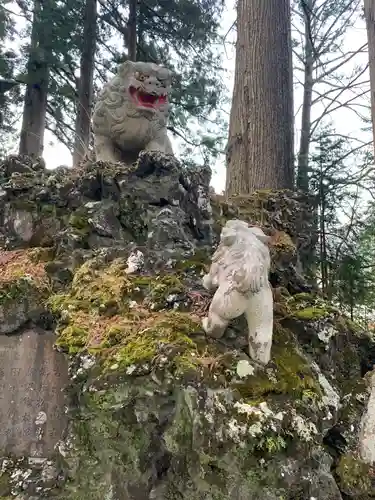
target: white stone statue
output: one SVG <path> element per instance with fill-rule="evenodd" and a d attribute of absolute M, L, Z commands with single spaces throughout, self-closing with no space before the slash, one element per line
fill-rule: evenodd
<path fill-rule="evenodd" d="M 167 135 L 167 124 L 169 108 L 168 96 L 171 84 L 171 73 L 168 69 L 152 63 L 126 61 L 118 67 L 117 74 L 108 82 L 104 86 L 98 96 L 93 115 L 93 130 L 96 159 L 109 162 L 121 161 L 130 164 L 136 161 L 141 150 L 158 151 L 169 154 L 173 154 L 171 143 Z"/>
<path fill-rule="evenodd" d="M 266 365 L 269 361 L 272 342 L 273 326 L 273 295 L 268 279 L 270 264 L 270 254 L 268 244 L 270 237 L 266 236 L 259 227 L 250 227 L 246 222 L 238 220 L 229 220 L 222 230 L 220 243 L 212 258 L 212 262 L 209 273 L 203 277 L 203 286 L 208 290 L 217 289 L 209 309 L 208 317 L 203 319 L 203 327 L 207 334 L 216 338 L 222 337 L 230 321 L 235 318 L 245 313 L 248 326 L 249 352 L 252 359 Z"/>
<path fill-rule="evenodd" d="M 370 381 L 371 391 L 369 399 L 367 403 L 367 408 L 362 418 L 360 429 L 359 444 L 360 455 L 363 461 L 371 465 L 375 465 L 375 371 L 373 371 L 370 377 Z"/>

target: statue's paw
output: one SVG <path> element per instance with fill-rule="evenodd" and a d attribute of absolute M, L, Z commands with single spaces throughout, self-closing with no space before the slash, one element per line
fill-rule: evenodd
<path fill-rule="evenodd" d="M 252 353 L 251 352 L 250 357 L 253 361 L 255 363 L 260 367 L 264 369 L 264 368 L 268 367 L 271 368 L 273 367 L 271 361 L 270 362 L 270 357 L 261 353 Z"/>
<path fill-rule="evenodd" d="M 204 317 L 202 320 L 202 326 L 205 332 L 207 333 L 208 329 L 208 317 Z"/>
<path fill-rule="evenodd" d="M 208 274 L 206 274 L 202 279 L 202 284 L 204 288 L 208 291 L 210 290 L 210 279 Z"/>

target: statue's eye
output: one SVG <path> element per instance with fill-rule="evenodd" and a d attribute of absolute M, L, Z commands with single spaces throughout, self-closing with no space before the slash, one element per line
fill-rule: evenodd
<path fill-rule="evenodd" d="M 135 71 L 135 78 L 140 81 L 144 81 L 147 77 L 147 76 L 137 71 L 136 73 Z"/>

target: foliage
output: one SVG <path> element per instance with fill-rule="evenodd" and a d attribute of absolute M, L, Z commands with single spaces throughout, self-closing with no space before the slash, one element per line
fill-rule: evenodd
<path fill-rule="evenodd" d="M 329 298 L 337 300 L 341 306 L 348 306 L 352 317 L 356 306 L 369 304 L 373 301 L 375 286 L 372 270 L 375 240 L 375 223 L 374 216 L 367 216 L 374 211 L 368 203 L 364 202 L 373 189 L 372 162 L 371 154 L 353 151 L 347 138 L 335 136 L 333 128 L 327 127 L 321 131 L 319 138 L 319 147 L 316 147 L 311 158 L 311 169 L 310 186 L 318 200 L 318 219 L 319 247 L 318 251 L 319 275 L 322 288 Z"/>
<path fill-rule="evenodd" d="M 298 187 L 304 190 L 308 190 L 309 149 L 319 135 L 319 129 L 338 116 L 344 110 L 355 118 L 366 119 L 368 114 L 362 98 L 368 91 L 367 68 L 361 57 L 367 46 L 361 40 L 357 41 L 355 36 L 350 36 L 359 26 L 363 3 L 359 0 L 350 1 L 346 0 L 292 0 L 293 18 L 292 24 L 293 32 L 294 72 L 296 85 L 303 86 L 303 100 L 297 112 L 301 111 L 301 133 L 298 154 Z M 351 43 L 350 47 L 346 45 L 350 38 Z"/>
<path fill-rule="evenodd" d="M 15 65 L 15 52 L 7 47 L 14 43 L 16 35 L 15 25 L 15 21 L 9 13 L 8 6 L 12 3 L 9 1 L 4 1 L 0 3 L 0 78 L 8 79 L 12 79 L 14 75 Z M 20 98 L 20 88 L 16 86 L 5 93 L 0 93 L 0 133 L 1 137 L 0 150 L 0 158 L 4 157 L 16 131 L 15 122 L 13 112 L 15 103 L 19 102 Z"/>

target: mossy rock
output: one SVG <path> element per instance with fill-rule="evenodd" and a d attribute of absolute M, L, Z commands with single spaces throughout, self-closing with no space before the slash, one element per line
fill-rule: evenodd
<path fill-rule="evenodd" d="M 316 307 L 309 307 L 302 309 L 298 310 L 294 313 L 294 317 L 301 320 L 310 321 L 314 321 L 328 317 L 330 313 L 327 309 Z"/>
<path fill-rule="evenodd" d="M 271 354 L 273 363 L 275 368 L 271 377 L 265 372 L 247 377 L 245 381 L 236 385 L 237 389 L 245 400 L 258 400 L 273 394 L 287 395 L 293 398 L 300 398 L 309 396 L 312 401 L 320 400 L 322 396 L 321 390 L 316 376 L 312 371 L 309 362 L 296 348 L 297 342 L 292 333 L 286 329 L 281 327 L 276 321 L 274 328 L 274 336 Z"/>
<path fill-rule="evenodd" d="M 203 274 L 209 272 L 211 261 L 211 257 L 212 253 L 204 249 L 197 249 L 194 254 L 194 255 L 187 259 L 180 260 L 175 264 L 174 269 L 179 272 L 188 273 L 192 271 L 196 273 Z"/>
<path fill-rule="evenodd" d="M 13 498 L 10 496 L 11 492 L 11 478 L 9 473 L 5 471 L 0 474 L 0 499 Z"/>
<path fill-rule="evenodd" d="M 16 330 L 30 319 L 34 319 L 44 311 L 44 302 L 48 295 L 50 290 L 49 283 L 44 267 L 44 262 L 39 261 L 36 249 L 21 251 L 0 252 L 0 333 L 10 333 Z"/>
<path fill-rule="evenodd" d="M 165 308 L 169 298 L 172 298 L 177 295 L 183 294 L 185 290 L 184 284 L 179 276 L 175 274 L 167 274 L 165 275 L 158 275 L 153 277 L 147 276 L 140 276 L 133 279 L 132 282 L 134 289 L 140 288 L 144 296 L 147 296 L 147 301 L 153 310 L 157 310 Z"/>
<path fill-rule="evenodd" d="M 304 321 L 315 321 L 330 317 L 337 318 L 340 314 L 339 310 L 335 307 L 332 306 L 319 295 L 320 294 L 303 292 L 286 297 L 283 298 L 283 303 L 287 311 L 288 311 L 287 316 L 295 318 Z"/>
<path fill-rule="evenodd" d="M 36 214 L 38 210 L 38 203 L 34 200 L 25 199 L 21 198 L 17 198 L 17 199 L 12 200 L 12 205 L 11 205 L 13 210 L 19 210 L 31 212 Z"/>
<path fill-rule="evenodd" d="M 132 366 L 143 365 L 157 360 L 175 373 L 203 368 L 208 364 L 206 359 L 214 359 L 219 353 L 204 338 L 200 318 L 192 313 L 163 309 L 167 304 L 168 296 L 185 293 L 184 284 L 179 275 L 171 274 L 151 276 L 126 274 L 126 260 L 116 259 L 107 265 L 96 258 L 85 263 L 76 271 L 69 292 L 51 296 L 47 302 L 48 307 L 58 321 L 56 344 L 63 350 L 71 354 L 87 351 L 97 356 L 101 361 L 104 372 L 110 370 L 123 371 Z M 200 341 L 192 339 L 200 333 Z"/>
<path fill-rule="evenodd" d="M 179 274 L 160 274 L 152 276 L 148 275 L 127 275 L 126 271 L 127 265 L 126 261 L 120 258 L 107 265 L 102 263 L 95 259 L 88 261 L 76 271 L 68 294 L 52 296 L 49 301 L 50 307 L 57 312 L 64 304 L 69 308 L 75 307 L 86 311 L 94 309 L 102 315 L 122 314 L 134 305 L 134 301 L 142 301 L 147 296 L 147 304 L 154 310 L 162 309 L 168 305 L 168 297 L 181 294 L 185 291 L 185 286 Z"/>
<path fill-rule="evenodd" d="M 341 491 L 351 498 L 358 500 L 366 500 L 370 498 L 375 498 L 375 484 L 372 473 L 371 467 L 353 455 L 349 454 L 341 456 L 335 469 L 335 474 Z"/>
<path fill-rule="evenodd" d="M 88 221 L 88 216 L 86 215 L 84 210 L 77 210 L 71 214 L 68 220 L 68 224 L 77 232 L 81 235 L 84 236 L 88 235 L 91 231 L 91 227 Z"/>

